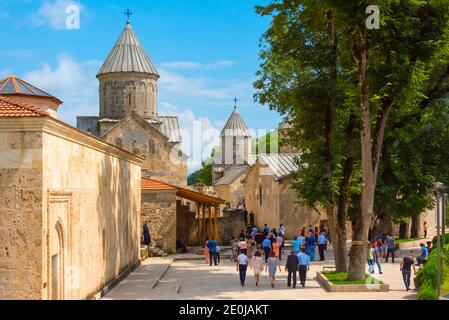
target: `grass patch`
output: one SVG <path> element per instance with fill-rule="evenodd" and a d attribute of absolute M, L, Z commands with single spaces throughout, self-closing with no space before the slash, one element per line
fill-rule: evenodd
<path fill-rule="evenodd" d="M 412 238 L 402 239 L 396 238 L 395 241 L 395 243 L 399 244 L 402 243 L 413 242 L 411 241 L 426 240 L 423 238 Z"/>
<path fill-rule="evenodd" d="M 326 271 L 321 273 L 333 284 L 336 285 L 348 285 L 371 284 L 383 284 L 383 282 L 379 280 L 374 278 L 370 275 L 369 274 L 365 274 L 365 279 L 363 280 L 352 280 L 348 279 L 348 277 L 347 273 L 337 273 L 334 271 Z"/>

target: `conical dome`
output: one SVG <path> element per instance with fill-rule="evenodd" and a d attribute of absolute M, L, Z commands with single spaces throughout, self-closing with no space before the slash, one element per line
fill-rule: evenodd
<path fill-rule="evenodd" d="M 150 74 L 159 79 L 159 74 L 137 38 L 129 22 L 128 21 L 122 33 L 97 74 L 97 76 L 108 73 L 123 72 L 136 72 Z"/>
<path fill-rule="evenodd" d="M 226 123 L 221 133 L 221 136 L 238 136 L 251 137 L 252 135 L 246 124 L 238 112 L 236 106 L 234 106 L 234 109 Z"/>

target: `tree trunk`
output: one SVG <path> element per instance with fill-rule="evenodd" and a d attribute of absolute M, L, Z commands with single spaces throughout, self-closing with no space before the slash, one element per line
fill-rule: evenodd
<path fill-rule="evenodd" d="M 405 222 L 401 222 L 399 228 L 399 238 L 404 239 L 408 239 L 409 237 L 409 223 Z"/>
<path fill-rule="evenodd" d="M 419 214 L 418 215 L 412 216 L 411 221 L 410 237 L 413 238 L 419 238 L 420 236 L 420 224 L 421 218 Z"/>
<path fill-rule="evenodd" d="M 342 215 L 342 213 L 338 212 L 337 206 L 332 208 L 327 208 L 326 210 L 328 219 L 329 227 L 331 234 L 331 238 L 335 264 L 337 272 L 347 272 L 347 261 L 348 263 L 347 254 L 347 244 L 346 225 L 343 229 L 338 222 L 338 217 Z M 345 217 L 347 216 L 343 213 Z"/>
<path fill-rule="evenodd" d="M 363 280 L 365 277 L 366 253 L 369 227 L 373 214 L 374 194 L 375 190 L 372 151 L 371 124 L 369 100 L 369 89 L 367 75 L 367 50 L 366 35 L 361 33 L 357 44 L 352 46 L 354 58 L 358 64 L 358 68 L 360 92 L 360 117 L 361 155 L 362 183 L 361 192 L 360 209 L 356 214 L 356 219 L 354 227 L 350 252 L 350 257 L 348 271 L 348 277 L 352 280 Z"/>

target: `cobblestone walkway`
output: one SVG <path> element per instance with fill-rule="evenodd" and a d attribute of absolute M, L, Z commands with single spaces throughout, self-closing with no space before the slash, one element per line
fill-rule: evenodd
<path fill-rule="evenodd" d="M 278 273 L 276 285 L 274 289 L 270 287 L 268 279 L 264 276 L 261 277 L 261 282 L 257 288 L 252 271 L 248 271 L 245 287 L 240 287 L 239 276 L 234 264 L 227 259 L 221 261 L 221 265 L 209 267 L 203 260 L 182 260 L 172 262 L 172 259 L 162 258 L 149 258 L 143 262 L 141 266 L 132 273 L 102 299 L 295 299 L 332 300 L 339 299 L 360 300 L 377 300 L 416 299 L 416 294 L 414 290 L 406 292 L 402 280 L 401 272 L 399 270 L 399 257 L 395 263 L 382 263 L 383 275 L 377 274 L 377 265 L 375 277 L 390 285 L 390 292 L 386 293 L 330 293 L 323 289 L 315 279 L 316 272 L 324 266 L 333 266 L 333 260 L 321 262 L 314 262 L 307 276 L 306 288 L 291 289 L 286 286 L 286 273 L 282 266 L 282 271 Z M 328 251 L 328 259 L 331 259 L 331 251 Z M 159 279 L 160 275 L 166 270 L 165 274 Z M 165 269 L 170 265 L 169 270 Z"/>

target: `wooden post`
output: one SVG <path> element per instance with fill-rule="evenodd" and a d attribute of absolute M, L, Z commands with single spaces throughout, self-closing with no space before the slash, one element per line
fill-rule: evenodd
<path fill-rule="evenodd" d="M 209 228 L 208 232 L 209 236 L 209 239 L 211 239 L 213 234 L 212 233 L 212 223 L 211 210 L 211 206 L 212 205 L 208 204 L 208 212 L 209 224 Z"/>
<path fill-rule="evenodd" d="M 220 215 L 220 208 L 221 207 L 217 206 L 215 208 L 215 237 L 218 238 L 218 219 Z"/>
<path fill-rule="evenodd" d="M 201 238 L 200 231 L 200 204 L 198 203 L 196 203 L 197 208 L 196 212 L 197 210 L 197 239 L 198 243 L 202 244 L 201 243 L 201 239 L 200 241 Z"/>
<path fill-rule="evenodd" d="M 202 234 L 203 238 L 202 241 L 205 242 L 206 233 L 205 230 L 205 206 L 203 202 L 202 207 L 202 219 L 203 217 L 202 226 Z"/>
<path fill-rule="evenodd" d="M 215 206 L 214 207 L 214 211 L 215 223 L 214 230 L 215 238 L 218 242 L 218 221 L 219 207 Z"/>

